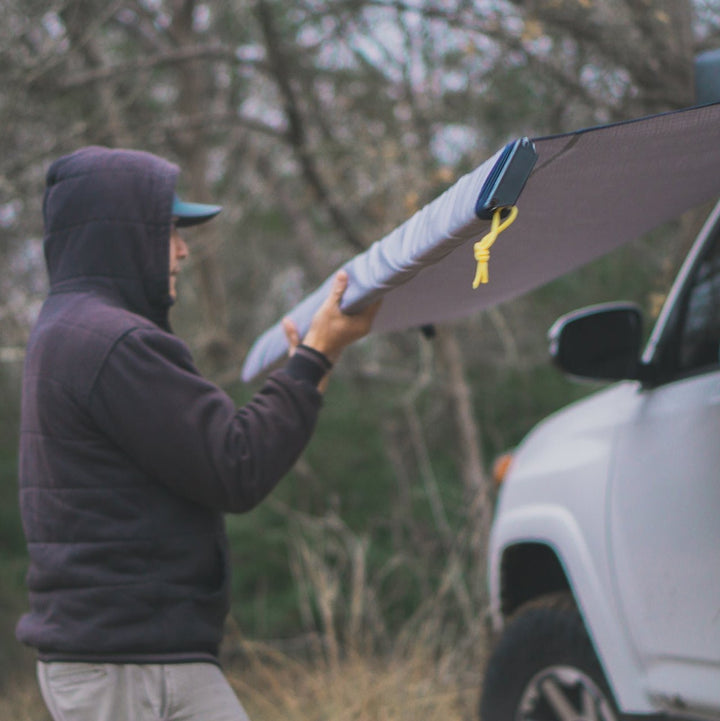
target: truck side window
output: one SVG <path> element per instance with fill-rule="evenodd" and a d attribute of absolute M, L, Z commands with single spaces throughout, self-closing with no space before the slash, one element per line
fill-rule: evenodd
<path fill-rule="evenodd" d="M 710 366 L 720 365 L 720 236 L 716 236 L 708 250 L 698 265 L 687 296 L 683 321 L 679 336 L 680 340 L 678 362 L 680 372 L 690 372 Z"/>

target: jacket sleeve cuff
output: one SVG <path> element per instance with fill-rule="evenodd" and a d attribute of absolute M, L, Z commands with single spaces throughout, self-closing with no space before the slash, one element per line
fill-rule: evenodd
<path fill-rule="evenodd" d="M 314 349 L 301 344 L 297 347 L 295 352 L 287 362 L 283 369 L 286 374 L 295 379 L 300 381 L 304 381 L 316 387 L 320 381 L 332 368 L 332 364 L 325 355 Z"/>

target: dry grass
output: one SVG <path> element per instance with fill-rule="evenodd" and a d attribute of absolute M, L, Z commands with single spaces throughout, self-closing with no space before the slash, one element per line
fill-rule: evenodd
<path fill-rule="evenodd" d="M 34 674 L 29 673 L 26 675 L 14 677 L 3 684 L 3 689 L 0 693 L 0 720 L 5 721 L 52 721 L 43 702 Z"/>
<path fill-rule="evenodd" d="M 435 659 L 420 648 L 410 655 L 382 659 L 354 654 L 331 669 L 321 658 L 302 663 L 257 644 L 253 644 L 248 665 L 243 669 L 230 670 L 228 675 L 253 721 L 437 721 L 469 721 L 476 718 L 478 675 L 463 673 L 449 673 L 443 659 Z"/>
<path fill-rule="evenodd" d="M 398 554 L 373 576 L 368 559 L 370 539 L 354 534 L 336 514 L 310 518 L 293 512 L 291 568 L 300 596 L 306 631 L 318 641 L 303 662 L 266 645 L 235 638 L 235 649 L 244 663 L 228 671 L 229 678 L 254 721 L 476 721 L 479 686 L 487 648 L 481 595 L 474 590 L 481 568 L 473 559 L 479 558 L 470 532 L 459 534 L 435 583 L 427 582 L 432 591 L 398 631 L 389 632 L 377 589 L 405 563 L 405 556 Z"/>

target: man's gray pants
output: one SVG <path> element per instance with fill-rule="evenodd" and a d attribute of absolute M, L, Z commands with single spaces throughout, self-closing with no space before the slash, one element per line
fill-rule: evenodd
<path fill-rule="evenodd" d="M 212 663 L 188 663 L 153 665 L 58 662 L 37 662 L 38 679 L 44 700 L 55 721 L 248 721 L 247 715 L 221 670 Z"/>

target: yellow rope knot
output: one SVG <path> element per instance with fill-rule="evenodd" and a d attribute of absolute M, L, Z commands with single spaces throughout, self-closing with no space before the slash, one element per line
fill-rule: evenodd
<path fill-rule="evenodd" d="M 477 266 L 475 278 L 473 282 L 473 288 L 475 289 L 482 283 L 488 283 L 488 266 L 490 255 L 489 249 L 495 241 L 499 234 L 508 228 L 513 223 L 517 216 L 518 210 L 516 206 L 512 206 L 508 208 L 497 208 L 493 213 L 491 225 L 491 230 L 481 239 L 474 244 L 474 257 L 477 262 Z M 509 211 L 507 216 L 503 221 L 502 216 L 503 209 Z"/>

